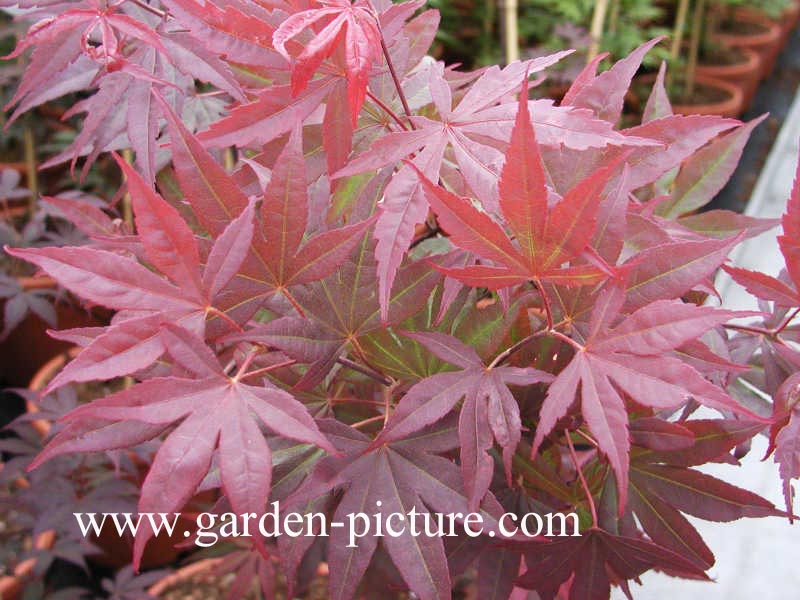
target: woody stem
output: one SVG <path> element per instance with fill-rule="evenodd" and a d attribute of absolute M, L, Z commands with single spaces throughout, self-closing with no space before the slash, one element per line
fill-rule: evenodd
<path fill-rule="evenodd" d="M 384 39 L 381 36 L 381 46 L 384 57 L 387 63 L 388 67 L 390 73 L 407 118 L 412 129 L 416 129 L 416 128 L 412 120 L 412 114 L 401 85 L 400 81 L 396 72 Z"/>
<path fill-rule="evenodd" d="M 344 357 L 340 357 L 336 360 L 341 365 L 365 375 L 386 386 L 391 386 L 394 382 L 387 377 L 370 368 Z"/>
<path fill-rule="evenodd" d="M 592 494 L 587 483 L 580 465 L 578 459 L 569 431 L 565 429 L 564 434 L 568 445 L 569 451 L 580 481 L 585 493 L 589 504 L 592 517 L 593 528 L 598 526 L 598 520 L 597 511 Z"/>
<path fill-rule="evenodd" d="M 408 127 L 396 113 L 378 97 L 367 89 L 367 96 L 372 100 L 386 113 L 404 130 L 408 130 Z"/>

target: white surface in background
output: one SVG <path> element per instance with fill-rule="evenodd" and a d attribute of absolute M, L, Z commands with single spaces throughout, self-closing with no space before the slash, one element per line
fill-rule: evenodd
<path fill-rule="evenodd" d="M 749 216 L 768 218 L 778 218 L 783 214 L 792 186 L 797 163 L 800 134 L 800 91 L 795 99 L 756 184 L 745 212 Z M 766 273 L 775 276 L 785 264 L 778 247 L 776 237 L 781 230 L 779 227 L 744 242 L 736 247 L 730 256 L 732 263 L 737 266 Z M 757 303 L 742 287 L 734 283 L 727 274 L 721 273 L 717 280 L 717 288 L 724 299 L 724 307 L 734 309 L 757 309 Z"/>
<path fill-rule="evenodd" d="M 800 522 L 791 526 L 786 518 L 771 517 L 758 519 L 744 519 L 730 523 L 713 523 L 689 517 L 716 557 L 716 564 L 707 572 L 714 582 L 705 582 L 676 579 L 659 573 L 647 573 L 642 578 L 643 587 L 632 584 L 631 590 L 635 600 L 790 600 L 800 597 Z M 708 465 L 698 469 L 734 485 L 758 493 L 782 509 L 784 505 L 777 467 L 770 457 L 765 463 L 760 461 L 767 447 L 766 439 L 760 435 L 754 441 L 750 453 L 743 459 L 741 468 L 731 465 Z M 623 600 L 625 595 L 616 588 L 612 594 L 613 600 Z"/>
<path fill-rule="evenodd" d="M 701 582 L 675 579 L 659 573 L 649 573 L 642 577 L 643 586 L 632 585 L 631 591 L 636 600 L 786 600 L 800 598 L 800 522 L 791 526 L 786 518 L 743 519 L 732 523 L 713 523 L 689 517 L 716 556 L 717 562 L 708 572 L 714 582 Z M 800 95 L 799 91 L 756 184 L 745 214 L 758 217 L 781 217 L 791 190 L 797 163 L 800 134 Z M 771 458 L 761 463 L 767 444 L 763 435 L 753 440 L 752 450 L 742 461 L 742 467 L 727 465 L 707 465 L 700 469 L 725 481 L 761 495 L 780 508 L 785 506 L 777 466 Z M 776 241 L 779 227 L 739 245 L 731 255 L 732 264 L 776 276 L 785 264 Z M 757 304 L 752 297 L 723 273 L 717 280 L 717 287 L 723 298 L 723 307 L 736 309 L 757 309 Z M 612 594 L 613 600 L 623 600 L 624 594 L 616 588 Z"/>

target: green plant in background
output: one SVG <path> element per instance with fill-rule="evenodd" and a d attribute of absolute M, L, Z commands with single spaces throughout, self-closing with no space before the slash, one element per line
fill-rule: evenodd
<path fill-rule="evenodd" d="M 737 7 L 742 7 L 754 9 L 763 13 L 772 18 L 780 18 L 782 13 L 790 4 L 790 0 L 716 0 L 713 5 L 727 7 L 734 9 Z"/>
<path fill-rule="evenodd" d="M 471 0 L 427 0 L 427 7 L 437 9 L 441 14 L 440 26 L 435 39 L 441 47 L 441 53 L 449 61 L 462 63 L 467 67 L 492 64 L 501 60 L 501 54 L 497 24 L 498 5 L 494 0 L 487 1 Z"/>
<path fill-rule="evenodd" d="M 600 33 L 597 50 L 609 53 L 613 59 L 619 59 L 648 40 L 669 33 L 663 23 L 664 10 L 652 0 L 610 0 L 600 18 Z M 520 37 L 524 44 L 530 46 L 540 44 L 552 51 L 574 46 L 575 37 L 567 38 L 562 33 L 564 24 L 571 24 L 588 32 L 593 21 L 598 3 L 593 0 L 522 0 L 520 7 Z M 656 48 L 646 59 L 645 65 L 653 67 L 666 57 L 666 50 Z"/>
<path fill-rule="evenodd" d="M 495 1 L 480 2 L 472 0 L 428 0 L 427 5 L 441 11 L 441 26 L 436 38 L 442 47 L 442 54 L 467 66 L 479 66 L 501 61 L 501 27 L 498 17 L 504 3 Z M 521 48 L 525 54 L 537 54 L 575 47 L 580 63 L 585 61 L 591 38 L 587 37 L 598 3 L 593 0 L 519 0 L 519 36 Z M 613 59 L 619 59 L 648 40 L 668 33 L 668 27 L 663 24 L 664 9 L 652 0 L 610 0 L 607 4 L 598 47 L 599 51 L 609 53 Z M 656 49 L 645 60 L 645 67 L 654 67 L 667 57 L 666 49 Z M 569 74 L 569 61 L 563 65 Z"/>
<path fill-rule="evenodd" d="M 669 33 L 669 29 L 664 22 L 664 9 L 651 0 L 612 0 L 600 44 L 600 51 L 609 52 L 616 60 L 625 56 L 646 41 Z M 644 65 L 650 67 L 656 66 L 667 57 L 667 49 L 661 46 L 657 46 L 644 58 Z"/>

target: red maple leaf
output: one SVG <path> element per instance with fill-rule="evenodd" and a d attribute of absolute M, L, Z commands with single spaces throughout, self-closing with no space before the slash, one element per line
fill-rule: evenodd
<path fill-rule="evenodd" d="M 511 479 L 511 461 L 521 437 L 521 423 L 518 404 L 508 389 L 508 384 L 523 386 L 553 380 L 551 375 L 536 369 L 505 366 L 487 367 L 475 351 L 452 336 L 435 332 L 404 334 L 423 345 L 439 358 L 462 369 L 454 372 L 437 373 L 416 383 L 403 397 L 383 430 L 375 440 L 373 447 L 402 439 L 447 415 L 463 397 L 464 402 L 460 409 L 459 432 L 461 447 L 461 469 L 471 507 L 477 507 L 489 487 L 494 470 L 494 463 L 488 452 L 492 447 L 494 438 L 503 449 L 503 459 L 507 480 Z"/>
<path fill-rule="evenodd" d="M 161 444 L 142 486 L 138 508 L 139 512 L 170 513 L 181 509 L 195 492 L 209 470 L 215 450 L 219 461 L 222 487 L 234 511 L 240 514 L 263 512 L 270 491 L 272 467 L 271 452 L 260 429 L 259 422 L 278 435 L 317 446 L 335 454 L 337 450 L 320 431 L 305 407 L 289 393 L 264 380 L 257 386 L 244 383 L 249 375 L 246 371 L 249 363 L 245 360 L 236 374 L 229 376 L 223 371 L 214 352 L 199 339 L 183 328 L 165 323 L 159 333 L 174 360 L 190 377 L 163 377 L 146 380 L 129 388 L 75 409 L 63 418 L 69 423 L 92 423 L 96 426 L 89 432 L 82 428 L 67 428 L 53 439 L 31 468 L 60 453 L 74 451 L 79 444 L 86 446 L 87 433 L 91 433 L 91 450 L 112 449 L 140 443 L 172 424 L 178 424 Z M 139 529 L 134 546 L 134 565 L 138 564 L 147 541 L 152 533 L 150 529 Z"/>
<path fill-rule="evenodd" d="M 469 285 L 495 290 L 530 281 L 536 282 L 538 288 L 543 283 L 577 286 L 598 283 L 614 272 L 594 253 L 586 254 L 596 228 L 600 193 L 622 161 L 623 155 L 582 180 L 566 193 L 562 199 L 552 206 L 541 158 L 528 111 L 527 92 L 527 79 L 524 79 L 515 123 L 499 182 L 499 208 L 516 241 L 516 245 L 499 224 L 469 202 L 435 185 L 419 172 L 428 200 L 440 223 L 456 246 L 472 252 L 491 263 L 455 269 L 441 269 L 444 273 Z M 585 255 L 595 260 L 582 264 L 563 266 Z"/>
<path fill-rule="evenodd" d="M 684 303 L 678 300 L 656 301 L 636 311 L 614 326 L 625 299 L 625 293 L 616 286 L 609 286 L 597 298 L 585 342 L 571 342 L 576 350 L 574 357 L 550 386 L 542 407 L 533 445 L 534 453 L 560 419 L 566 415 L 580 389 L 580 410 L 601 451 L 607 458 L 616 475 L 620 511 L 624 508 L 627 494 L 630 446 L 628 431 L 628 413 L 625 403 L 626 395 L 641 405 L 661 409 L 676 409 L 691 399 L 715 409 L 732 411 L 763 422 L 761 418 L 733 400 L 720 388 L 707 380 L 689 364 L 669 353 L 741 313 Z"/>
<path fill-rule="evenodd" d="M 353 3 L 348 0 L 318 0 L 319 7 L 295 13 L 286 19 L 273 34 L 273 45 L 286 59 L 292 61 L 292 91 L 295 95 L 304 89 L 324 59 L 331 56 L 338 47 L 344 48 L 348 98 L 351 120 L 354 126 L 366 94 L 369 73 L 373 63 L 381 58 L 382 50 L 382 38 L 377 15 L 368 0 L 357 0 Z M 304 46 L 303 51 L 293 59 L 286 48 L 286 43 L 307 28 L 311 28 L 320 21 L 325 21 L 323 25 Z"/>
<path fill-rule="evenodd" d="M 322 458 L 303 483 L 282 505 L 282 510 L 304 504 L 336 489 L 343 489 L 333 515 L 333 522 L 345 522 L 349 514 L 365 511 L 385 518 L 392 514 L 409 515 L 413 509 L 416 515 L 415 526 L 420 533 L 423 520 L 433 512 L 454 516 L 459 524 L 469 510 L 481 514 L 484 534 L 494 536 L 498 533 L 498 520 L 504 511 L 493 495 L 489 493 L 476 508 L 469 508 L 458 467 L 449 459 L 436 455 L 458 445 L 452 423 L 441 424 L 375 449 L 370 439 L 361 432 L 332 420 L 320 422 L 320 427 L 336 445 L 343 455 Z M 433 600 L 451 599 L 451 585 L 443 536 L 414 535 L 410 517 L 406 517 L 401 535 L 367 535 L 351 545 L 347 528 L 332 528 L 328 547 L 330 568 L 330 597 L 334 600 L 350 600 L 354 595 L 380 540 L 409 588 L 421 598 Z"/>
<path fill-rule="evenodd" d="M 681 556 L 646 540 L 615 535 L 599 529 L 592 529 L 577 537 L 559 538 L 547 543 L 531 543 L 524 552 L 527 569 L 517 581 L 516 585 L 536 591 L 543 600 L 554 600 L 558 595 L 560 587 L 569 581 L 569 598 L 585 600 L 607 600 L 610 595 L 611 583 L 623 585 L 650 569 L 665 569 L 689 578 L 708 579 L 703 570 Z"/>
<path fill-rule="evenodd" d="M 159 272 L 154 272 L 132 257 L 90 247 L 65 247 L 18 249 L 6 249 L 11 254 L 36 264 L 66 288 L 96 304 L 121 311 L 115 320 L 90 342 L 48 385 L 48 391 L 70 382 L 127 375 L 152 364 L 166 350 L 159 332 L 163 322 L 177 323 L 199 335 L 205 335 L 206 318 L 226 320 L 228 330 L 233 322 L 215 305 L 245 260 L 253 237 L 255 201 L 245 204 L 241 213 L 225 227 L 211 248 L 203 266 L 197 239 L 178 211 L 148 186 L 131 166 L 118 157 L 117 161 L 127 178 L 136 225 L 146 259 Z"/>

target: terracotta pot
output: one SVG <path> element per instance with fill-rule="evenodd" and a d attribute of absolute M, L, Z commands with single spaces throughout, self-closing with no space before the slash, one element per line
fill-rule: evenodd
<path fill-rule="evenodd" d="M 176 524 L 175 535 L 171 537 L 163 533 L 150 539 L 142 556 L 141 565 L 144 569 L 164 566 L 175 561 L 182 551 L 175 546 L 186 539 L 182 531 L 195 531 L 196 523 L 193 508 L 210 505 L 216 500 L 216 494 L 210 491 L 198 494 L 183 511 Z M 92 535 L 91 541 L 102 550 L 102 553 L 88 556 L 92 563 L 105 567 L 119 568 L 130 563 L 132 559 L 132 538 L 121 538 L 111 523 L 103 529 L 99 537 Z M 71 359 L 79 353 L 80 348 L 72 347 L 67 351 L 56 355 L 39 368 L 31 380 L 28 389 L 39 392 L 63 367 Z M 31 424 L 43 438 L 50 433 L 51 423 L 43 419 L 31 420 Z M 149 466 L 131 453 L 129 457 L 139 466 L 139 479 L 143 480 Z M 39 412 L 38 406 L 27 400 L 26 405 L 27 411 L 32 414 Z"/>
<path fill-rule="evenodd" d="M 779 23 L 782 28 L 782 47 L 784 47 L 789 37 L 800 21 L 800 0 L 792 0 L 783 11 Z"/>
<path fill-rule="evenodd" d="M 151 537 L 146 546 L 141 559 L 141 568 L 146 569 L 161 567 L 174 563 L 186 550 L 178 546 L 188 538 L 183 535 L 184 531 L 194 532 L 197 528 L 196 519 L 197 507 L 201 505 L 206 506 L 211 506 L 216 496 L 215 492 L 210 491 L 197 494 L 182 511 L 177 520 L 173 537 L 162 531 L 158 536 Z M 115 569 L 120 568 L 131 563 L 133 556 L 133 538 L 128 534 L 124 537 L 120 537 L 112 523 L 103 528 L 99 537 L 92 535 L 91 542 L 101 549 L 101 553 L 86 557 L 94 564 Z M 141 473 L 142 480 L 146 472 L 146 466 Z"/>
<path fill-rule="evenodd" d="M 756 52 L 760 55 L 762 68 L 761 79 L 765 78 L 771 74 L 776 59 L 782 47 L 781 42 L 783 34 L 781 25 L 774 22 L 761 13 L 739 10 L 734 12 L 734 18 L 739 22 L 757 27 L 758 31 L 751 33 L 737 33 L 721 31 L 716 31 L 711 34 L 712 39 L 723 45 L 730 47 L 749 48 Z"/>
<path fill-rule="evenodd" d="M 61 369 L 68 361 L 76 356 L 80 350 L 78 347 L 72 347 L 63 352 L 53 357 L 44 363 L 37 371 L 31 379 L 28 385 L 28 389 L 32 391 L 41 391 L 47 384 Z M 49 434 L 52 425 L 50 421 L 43 419 L 37 419 L 30 422 L 31 426 L 44 438 Z M 26 400 L 26 409 L 28 413 L 33 414 L 40 412 L 38 406 L 29 400 Z"/>
<path fill-rule="evenodd" d="M 11 200 L 6 200 L 0 203 L 0 221 L 10 221 L 10 220 L 24 217 L 28 212 L 27 200 L 19 200 L 13 199 Z"/>
<path fill-rule="evenodd" d="M 740 7 L 735 10 L 739 14 L 749 14 L 768 19 L 781 27 L 781 37 L 780 48 L 784 48 L 789 36 L 796 27 L 800 18 L 800 0 L 792 0 L 784 9 L 779 17 L 775 18 L 752 6 Z"/>
<path fill-rule="evenodd" d="M 0 342 L 0 378 L 9 385 L 19 387 L 26 386 L 38 369 L 51 358 L 69 349 L 71 344 L 51 338 L 46 332 L 49 326 L 36 315 L 31 313 L 16 327 L 4 341 Z M 103 325 L 102 320 L 93 313 L 89 313 L 63 301 L 56 304 L 59 329 Z M 48 277 L 22 277 L 17 280 L 24 290 L 43 289 L 57 289 L 56 281 Z M 2 315 L 4 301 L 0 301 L 0 315 Z"/>
<path fill-rule="evenodd" d="M 728 82 L 705 76 L 697 74 L 696 83 L 701 86 L 707 86 L 717 88 L 727 95 L 725 99 L 720 101 L 700 104 L 687 104 L 673 103 L 672 108 L 674 113 L 686 115 L 719 115 L 725 117 L 737 118 L 743 111 L 743 97 L 742 90 L 738 87 Z"/>
<path fill-rule="evenodd" d="M 223 558 L 209 558 L 188 565 L 165 577 L 157 582 L 147 590 L 151 596 L 159 597 L 167 591 L 173 586 L 194 576 L 200 573 L 211 570 L 224 560 Z"/>
<path fill-rule="evenodd" d="M 7 575 L 0 577 L 0 599 L 5 600 L 17 600 L 23 588 L 25 579 L 29 576 L 35 566 L 36 558 L 30 558 L 22 561 L 15 566 L 11 575 Z M 43 550 L 51 548 L 55 540 L 55 535 L 53 531 L 46 531 L 39 534 L 34 541 L 34 548 Z M 19 479 L 17 485 L 24 487 L 29 484 L 23 479 Z M 3 467 L 3 463 L 0 463 L 0 471 Z"/>
<path fill-rule="evenodd" d="M 720 64 L 702 63 L 697 66 L 697 76 L 708 77 L 729 82 L 741 89 L 742 93 L 742 112 L 746 112 L 749 108 L 760 81 L 761 75 L 761 59 L 759 54 L 748 48 L 738 48 L 744 58 L 743 62 L 732 64 Z"/>

